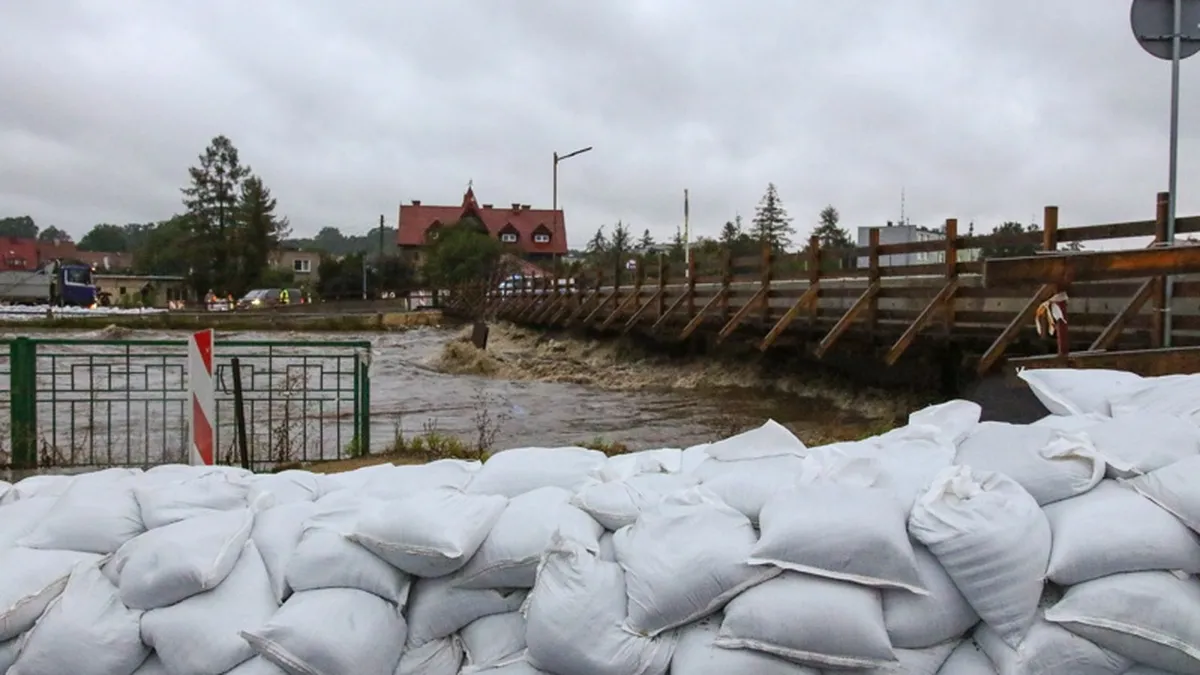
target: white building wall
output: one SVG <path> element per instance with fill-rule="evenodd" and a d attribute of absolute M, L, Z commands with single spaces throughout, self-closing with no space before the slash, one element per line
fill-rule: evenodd
<path fill-rule="evenodd" d="M 879 228 L 879 244 L 895 244 L 928 241 L 944 241 L 943 233 L 924 230 L 912 225 L 893 225 Z M 897 254 L 880 255 L 880 265 L 884 267 L 916 265 L 929 265 L 945 262 L 944 251 L 939 250 Z M 958 250 L 958 262 L 970 262 L 979 259 L 979 249 Z M 857 244 L 860 247 L 868 247 L 871 227 L 858 227 Z M 857 259 L 858 268 L 869 268 L 869 258 L 863 256 Z"/>

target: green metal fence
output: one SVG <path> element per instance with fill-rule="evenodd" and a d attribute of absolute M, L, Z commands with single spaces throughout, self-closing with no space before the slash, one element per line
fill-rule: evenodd
<path fill-rule="evenodd" d="M 187 340 L 46 339 L 22 337 L 0 341 L 0 469 L 142 466 L 187 461 L 189 447 L 187 361 Z M 214 350 L 215 426 L 218 462 L 238 464 L 232 358 L 240 363 L 249 458 L 256 470 L 308 461 L 338 459 L 356 455 L 369 446 L 370 343 L 366 341 L 255 341 L 217 340 Z"/>

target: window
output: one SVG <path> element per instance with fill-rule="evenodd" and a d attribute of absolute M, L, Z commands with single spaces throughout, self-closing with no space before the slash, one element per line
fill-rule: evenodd
<path fill-rule="evenodd" d="M 293 271 L 299 273 L 311 273 L 311 260 L 306 258 L 298 258 L 293 261 Z"/>
<path fill-rule="evenodd" d="M 550 235 L 543 233 L 536 233 L 533 237 L 534 242 L 541 244 L 549 243 L 550 239 Z"/>
<path fill-rule="evenodd" d="M 518 239 L 517 233 L 505 232 L 500 234 L 500 241 L 506 243 L 516 243 Z"/>
<path fill-rule="evenodd" d="M 73 266 L 65 268 L 65 283 L 75 285 L 87 285 L 91 283 L 91 277 L 90 268 Z"/>

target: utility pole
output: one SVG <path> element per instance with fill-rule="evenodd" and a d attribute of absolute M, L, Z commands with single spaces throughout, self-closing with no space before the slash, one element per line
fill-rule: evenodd
<path fill-rule="evenodd" d="M 554 151 L 553 156 L 552 205 L 553 232 L 556 236 L 560 228 L 558 220 L 559 216 L 557 195 L 558 185 L 558 164 L 562 161 L 582 154 L 592 150 L 593 146 L 588 146 L 560 156 L 558 152 Z"/>

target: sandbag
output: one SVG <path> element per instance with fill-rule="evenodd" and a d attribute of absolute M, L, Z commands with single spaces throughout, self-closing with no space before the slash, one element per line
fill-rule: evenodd
<path fill-rule="evenodd" d="M 171 675 L 170 672 L 158 657 L 157 655 L 152 652 L 149 656 L 138 668 L 133 675 Z"/>
<path fill-rule="evenodd" d="M 226 675 L 289 675 L 286 671 L 260 656 L 256 656 L 239 665 L 226 673 Z"/>
<path fill-rule="evenodd" d="M 220 675 L 253 657 L 255 653 L 239 635 L 239 631 L 259 626 L 273 615 L 278 607 L 271 591 L 265 567 L 254 543 L 248 540 L 233 570 L 216 589 L 195 595 L 173 605 L 147 611 L 142 618 L 142 639 L 152 647 L 173 675 Z"/>
<path fill-rule="evenodd" d="M 634 522 L 642 511 L 658 503 L 664 496 L 699 484 L 698 478 L 678 473 L 648 472 L 635 474 L 621 478 L 590 482 L 572 496 L 570 503 L 591 516 L 608 530 L 615 531 Z"/>
<path fill-rule="evenodd" d="M 20 638 L 15 638 L 4 642 L 0 642 L 0 673 L 6 673 L 13 663 L 15 663 L 19 650 L 20 642 Z"/>
<path fill-rule="evenodd" d="M 1170 513 L 1180 520 L 1193 531 L 1200 533 L 1200 490 L 1195 489 L 1200 483 L 1200 456 L 1192 456 L 1128 480 L 1125 484 Z M 4 511 L 0 509 L 0 519 Z"/>
<path fill-rule="evenodd" d="M 18 541 L 22 539 L 40 523 L 55 505 L 58 497 L 31 497 L 0 506 L 0 550 L 15 547 Z"/>
<path fill-rule="evenodd" d="M 1144 378 L 1138 386 L 1127 388 L 1109 395 L 1108 400 L 1112 418 L 1118 418 L 1143 414 L 1148 411 L 1160 414 L 1172 415 L 1191 422 L 1200 425 L 1200 378 L 1193 374 Z"/>
<path fill-rule="evenodd" d="M 525 590 L 499 589 L 468 589 L 459 587 L 455 575 L 430 579 L 418 579 L 414 582 L 405 612 L 408 623 L 408 643 L 410 647 L 420 646 L 430 641 L 449 637 L 480 617 L 519 610 L 526 598 Z"/>
<path fill-rule="evenodd" d="M 766 501 L 780 490 L 792 487 L 804 470 L 804 458 L 796 455 L 780 455 L 771 457 L 733 462 L 707 460 L 698 466 L 692 474 L 699 479 L 704 488 L 750 519 L 752 523 L 758 523 L 761 510 Z"/>
<path fill-rule="evenodd" d="M 1140 663 L 1183 675 L 1200 675 L 1200 581 L 1193 577 L 1182 578 L 1170 572 L 1149 571 L 1113 575 L 1079 584 L 1068 589 L 1060 601 L 1045 611 L 1045 619 L 1061 626 L 1098 646 Z"/>
<path fill-rule="evenodd" d="M 16 661 L 7 671 L 7 675 L 48 675 L 52 674 L 91 675 L 131 675 L 149 655 L 149 649 L 143 644 L 139 630 L 140 611 L 128 609 L 119 602 L 116 589 L 94 563 L 76 565 L 62 594 L 51 603 L 42 617 L 22 639 Z"/>
<path fill-rule="evenodd" d="M 260 552 L 270 578 L 271 587 L 277 601 L 281 604 L 291 594 L 291 588 L 287 584 L 286 575 L 287 567 L 300 541 L 306 522 L 319 511 L 319 507 L 311 501 L 298 500 L 261 511 L 256 516 L 251 534 L 251 538 Z"/>
<path fill-rule="evenodd" d="M 1142 378 L 1135 374 L 1122 371 L 1099 369 L 1023 369 L 1018 372 L 1018 377 L 1026 382 L 1035 396 L 1050 413 L 1057 415 L 1080 415 L 1091 413 L 1111 415 L 1108 399 L 1142 385 Z"/>
<path fill-rule="evenodd" d="M 549 448 L 532 447 L 506 450 L 494 454 L 488 459 L 466 487 L 466 491 L 475 494 L 493 494 L 512 498 L 545 487 L 555 487 L 573 492 L 586 480 L 592 470 L 604 464 L 606 457 L 603 452 L 577 447 Z"/>
<path fill-rule="evenodd" d="M 706 451 L 709 444 L 705 443 L 686 448 L 682 451 L 681 456 L 680 473 L 690 474 L 694 473 L 697 467 L 710 458 Z"/>
<path fill-rule="evenodd" d="M 601 481 L 619 480 L 645 473 L 678 473 L 682 471 L 683 450 L 676 448 L 663 448 L 633 452 L 608 457 L 605 462 L 589 472 L 589 477 Z"/>
<path fill-rule="evenodd" d="M 943 431 L 937 427 L 922 425 L 907 427 L 899 427 L 877 437 L 851 443 L 842 443 L 810 449 L 804 473 L 819 475 L 844 472 L 846 464 L 861 464 L 865 461 L 877 476 L 876 486 L 892 491 L 907 510 L 927 490 L 939 473 L 953 464 L 956 450 Z"/>
<path fill-rule="evenodd" d="M 748 564 L 767 565 L 876 587 L 899 588 L 924 595 L 907 529 L 908 508 L 890 490 L 874 486 L 875 478 L 868 473 L 861 476 L 865 484 L 859 484 L 835 475 L 778 492 L 765 503 L 760 516 L 761 536 L 749 553 Z"/>
<path fill-rule="evenodd" d="M 329 588 L 354 588 L 378 595 L 383 599 L 403 607 L 409 588 L 409 577 L 359 544 L 347 538 L 357 523 L 360 513 L 377 505 L 377 500 L 339 498 L 334 492 L 318 502 L 318 512 L 306 521 L 299 541 L 286 567 L 285 584 L 295 592 Z M 335 498 L 324 504 L 331 497 Z"/>
<path fill-rule="evenodd" d="M 0 642 L 11 640 L 30 629 L 47 608 L 65 589 L 74 569 L 81 564 L 94 564 L 100 560 L 100 555 L 67 551 L 31 549 L 18 547 L 0 550 L 0 601 Z"/>
<path fill-rule="evenodd" d="M 355 492 L 363 496 L 387 500 L 405 499 L 420 492 L 435 489 L 450 489 L 463 490 L 471 482 L 482 466 L 479 461 L 468 461 L 452 459 L 443 459 L 424 464 L 402 465 L 396 466 L 386 465 L 386 470 L 369 474 L 360 486 L 355 488 Z"/>
<path fill-rule="evenodd" d="M 597 555 L 602 560 L 613 562 L 617 562 L 615 548 L 613 542 L 613 532 L 606 532 L 600 537 Z"/>
<path fill-rule="evenodd" d="M 594 552 L 598 550 L 603 527 L 586 513 L 569 503 L 571 492 L 559 487 L 543 487 L 512 498 L 475 554 L 462 569 L 458 584 L 465 588 L 533 588 L 538 563 L 552 536 L 556 531 L 581 543 Z"/>
<path fill-rule="evenodd" d="M 139 506 L 134 494 L 134 481 L 128 472 L 108 470 L 76 477 L 44 517 L 18 544 L 29 548 L 70 550 L 106 554 L 114 553 L 122 544 L 145 531 Z"/>
<path fill-rule="evenodd" d="M 211 473 L 177 480 L 165 481 L 148 481 L 144 484 L 134 484 L 133 492 L 139 507 L 142 520 L 148 529 L 154 529 L 192 518 L 217 512 L 245 509 L 248 505 L 249 483 L 243 480 L 232 480 L 229 475 L 221 473 Z"/>
<path fill-rule="evenodd" d="M 1186 458 L 1200 456 L 1200 428 L 1190 420 L 1155 411 L 1141 411 L 1093 425 L 1084 432 L 1090 437 L 1101 457 L 1107 462 L 1109 476 L 1126 478 L 1146 473 Z"/>
<path fill-rule="evenodd" d="M 1123 675 L 1175 675 L 1167 671 L 1142 665 L 1135 665 Z"/>
<path fill-rule="evenodd" d="M 1044 510 L 1051 527 L 1053 544 L 1046 575 L 1054 583 L 1067 586 L 1118 573 L 1157 570 L 1180 570 L 1190 573 L 1200 573 L 1200 537 L 1167 511 L 1130 489 L 1107 479 L 1089 493 L 1046 506 Z"/>
<path fill-rule="evenodd" d="M 365 511 L 354 526 L 349 538 L 407 574 L 424 577 L 437 577 L 452 573 L 463 567 L 479 548 L 506 507 L 508 500 L 500 496 L 463 493 L 459 488 L 436 488 L 417 492 L 406 498 L 382 502 Z"/>
<path fill-rule="evenodd" d="M 460 636 L 466 663 L 462 670 L 463 675 L 474 673 L 518 659 L 522 656 L 526 646 L 526 619 L 520 611 L 490 615 L 476 620 L 462 629 Z"/>
<path fill-rule="evenodd" d="M 622 626 L 635 634 L 651 636 L 694 621 L 718 610 L 740 592 L 778 574 L 779 568 L 751 566 L 746 562 L 757 540 L 753 526 L 745 516 L 729 507 L 701 487 L 671 495 L 643 513 L 636 523 L 615 533 L 613 540 L 617 561 L 624 572 L 628 598 L 628 617 Z"/>
<path fill-rule="evenodd" d="M 323 675 L 349 673 L 357 675 L 392 675 L 399 661 L 406 632 L 404 619 L 395 605 L 373 594 L 353 588 L 327 588 L 295 592 L 273 617 L 259 628 L 241 631 L 241 635 L 258 654 L 293 675 Z"/>
<path fill-rule="evenodd" d="M 974 610 L 1012 646 L 1017 646 L 1035 618 L 1051 547 L 1050 527 L 1045 515 L 1032 496 L 1013 480 L 1001 474 L 986 472 L 974 472 L 969 467 L 955 466 L 940 474 L 929 491 L 918 500 L 909 518 L 909 533 L 934 554 Z"/>
<path fill-rule="evenodd" d="M 859 669 L 852 671 L 855 675 L 938 675 L 942 666 L 955 649 L 958 641 L 952 641 L 922 649 L 895 649 L 896 661 L 880 667 Z"/>
<path fill-rule="evenodd" d="M 938 675 L 998 675 L 990 660 L 972 639 L 969 638 L 960 642 L 938 671 Z"/>
<path fill-rule="evenodd" d="M 75 477 L 74 475 L 48 474 L 30 476 L 11 484 L 10 488 L 0 500 L 0 506 L 36 497 L 42 497 L 55 498 L 63 494 L 73 481 Z"/>
<path fill-rule="evenodd" d="M 1122 675 L 1133 665 L 1131 660 L 1103 649 L 1056 624 L 1047 622 L 1039 616 L 1028 632 L 1025 640 L 1019 649 L 1010 648 L 987 624 L 981 624 L 974 634 L 975 641 L 993 664 L 998 675 L 1060 675 L 1064 673 L 1077 673 L 1089 675 Z"/>
<path fill-rule="evenodd" d="M 895 648 L 916 649 L 931 647 L 960 637 L 978 622 L 978 615 L 966 600 L 933 554 L 920 544 L 914 544 L 913 549 L 921 588 L 927 591 L 924 595 L 901 589 L 887 589 L 881 593 L 885 624 L 891 643 Z"/>
<path fill-rule="evenodd" d="M 720 462 L 741 461 L 783 455 L 804 456 L 807 449 L 804 443 L 785 427 L 773 420 L 769 420 L 761 426 L 721 440 L 708 444 L 705 451 L 708 456 Z"/>
<path fill-rule="evenodd" d="M 722 615 L 716 614 L 680 628 L 677 645 L 670 666 L 670 675 L 729 675 L 743 673 L 757 675 L 821 675 L 820 671 L 800 665 L 766 653 L 747 649 L 729 649 L 717 647 L 714 643 L 719 631 Z"/>
<path fill-rule="evenodd" d="M 715 644 L 721 648 L 755 650 L 775 655 L 795 662 L 820 668 L 879 668 L 897 660 L 888 639 L 878 590 L 847 582 L 788 571 L 775 578 L 751 588 L 729 602 Z"/>
<path fill-rule="evenodd" d="M 956 446 L 966 438 L 980 421 L 982 413 L 982 407 L 974 402 L 960 399 L 956 399 L 939 404 L 931 405 L 908 414 L 908 426 L 932 426 L 940 432 L 947 443 Z"/>
<path fill-rule="evenodd" d="M 1046 428 L 1071 433 L 1082 431 L 1094 426 L 1098 423 L 1111 419 L 1109 416 L 1093 413 L 1082 415 L 1048 415 L 1029 424 L 1030 427 Z"/>
<path fill-rule="evenodd" d="M 393 675 L 459 675 L 464 657 L 463 647 L 457 635 L 426 642 L 418 647 L 409 647 L 404 650 Z"/>
<path fill-rule="evenodd" d="M 273 474 L 264 474 L 256 477 L 249 486 L 247 500 L 252 502 L 269 498 L 269 504 L 276 507 L 297 502 L 313 502 L 322 497 L 329 490 L 328 479 L 310 472 L 292 469 Z"/>
<path fill-rule="evenodd" d="M 488 670 L 488 675 L 554 675 L 533 666 L 526 658 Z"/>
<path fill-rule="evenodd" d="M 959 446 L 955 460 L 957 464 L 970 466 L 974 471 L 1002 473 L 1020 484 L 1041 506 L 1085 493 L 1093 488 L 1105 475 L 1106 464 L 1099 456 L 1089 437 L 1084 434 L 1063 432 L 1046 426 L 1019 425 L 1000 422 L 981 422 Z"/>
<path fill-rule="evenodd" d="M 555 535 L 546 553 L 538 574 L 537 584 L 530 594 L 526 608 L 527 626 L 526 637 L 530 666 L 553 673 L 579 675 L 664 675 L 668 669 L 675 643 L 674 634 L 653 638 L 636 636 L 621 628 L 626 612 L 626 593 L 623 573 L 619 565 L 598 560 L 593 552 L 577 542 Z"/>
<path fill-rule="evenodd" d="M 127 542 L 116 552 L 108 566 L 118 577 L 119 594 L 123 603 L 130 608 L 148 610 L 172 605 L 192 596 L 215 588 L 227 577 L 242 554 L 251 532 L 255 516 L 249 508 L 237 510 L 215 511 L 153 529 Z"/>
<path fill-rule="evenodd" d="M 0 505 L 5 504 L 5 497 L 12 488 L 12 484 L 6 481 L 0 480 Z"/>

